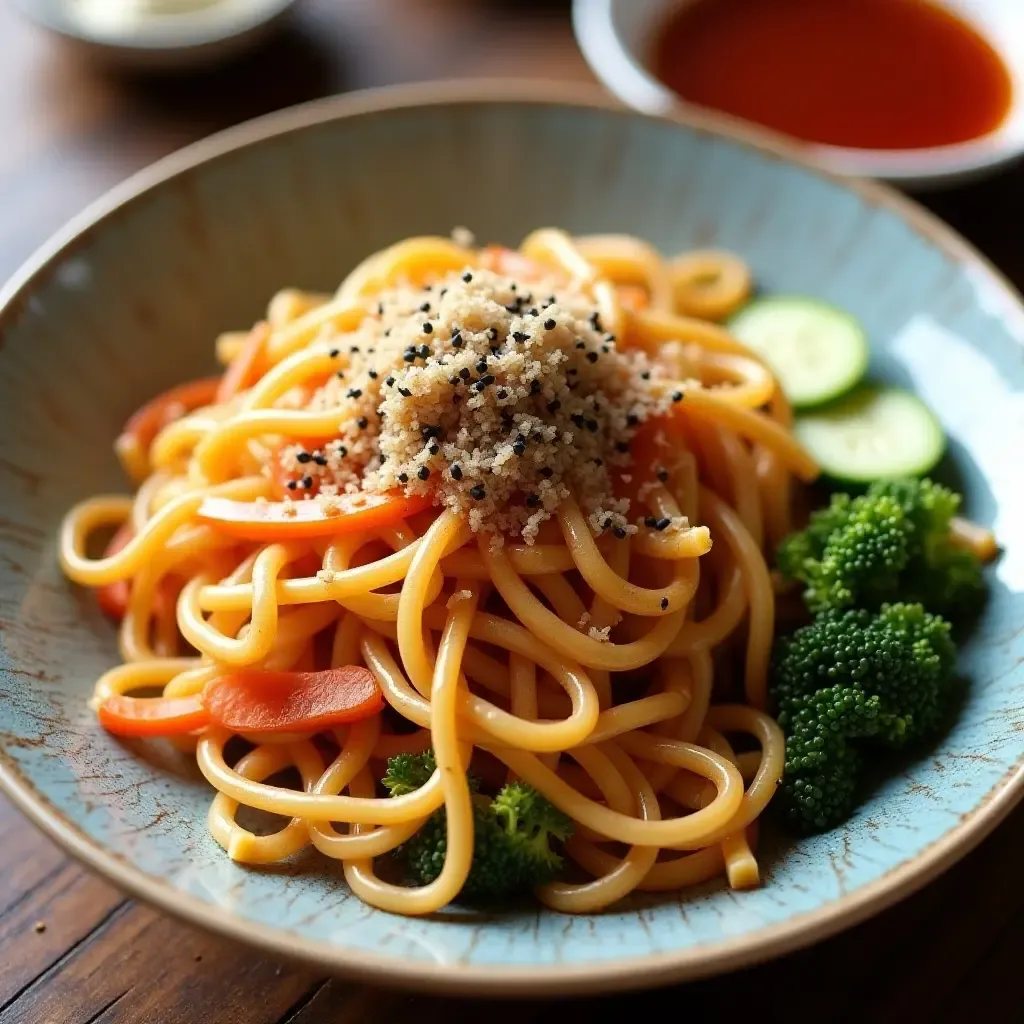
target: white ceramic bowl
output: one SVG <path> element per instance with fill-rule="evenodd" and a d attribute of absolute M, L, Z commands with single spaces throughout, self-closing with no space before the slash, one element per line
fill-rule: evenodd
<path fill-rule="evenodd" d="M 67 40 L 104 64 L 138 71 L 176 71 L 206 66 L 226 60 L 261 42 L 269 31 L 276 26 L 295 0 L 222 0 L 187 14 L 170 14 L 142 19 L 123 19 L 113 16 L 121 0 L 15 0 L 15 5 L 25 16 Z"/>
<path fill-rule="evenodd" d="M 951 10 L 981 32 L 1001 56 L 1012 77 L 1014 89 L 1010 112 L 994 132 L 966 143 L 915 150 L 867 150 L 803 143 L 813 156 L 836 172 L 885 179 L 908 188 L 923 189 L 987 174 L 1024 155 L 1024 0 L 931 0 Z M 577 40 L 592 70 L 610 91 L 627 104 L 646 113 L 665 114 L 689 105 L 655 78 L 647 67 L 647 56 L 660 29 L 673 10 L 695 0 L 573 0 L 573 19 Z"/>

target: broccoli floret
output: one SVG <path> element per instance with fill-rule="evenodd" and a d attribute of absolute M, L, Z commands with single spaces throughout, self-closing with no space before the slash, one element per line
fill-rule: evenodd
<path fill-rule="evenodd" d="M 845 494 L 835 495 L 827 508 L 814 513 L 807 528 L 785 539 L 778 550 L 777 567 L 783 575 L 806 583 L 805 602 L 811 611 L 857 607 L 876 609 L 888 600 L 925 601 L 929 607 L 949 616 L 957 616 L 977 605 L 983 587 L 980 560 L 951 541 L 950 522 L 959 505 L 959 496 L 930 480 L 910 480 L 875 482 L 865 494 L 852 498 Z"/>
<path fill-rule="evenodd" d="M 402 753 L 390 758 L 382 782 L 392 797 L 405 795 L 423 786 L 430 778 L 436 769 L 436 762 L 432 750 L 417 754 Z"/>
<path fill-rule="evenodd" d="M 883 605 L 877 615 L 864 610 L 831 610 L 819 614 L 815 621 L 778 642 L 772 669 L 772 695 L 786 740 L 786 764 L 778 799 L 788 820 L 801 831 L 814 831 L 834 826 L 846 818 L 854 806 L 861 761 L 859 746 L 867 742 L 895 749 L 933 733 L 950 702 L 955 651 L 948 622 L 915 604 Z"/>
<path fill-rule="evenodd" d="M 466 898 L 493 899 L 530 889 L 553 879 L 562 867 L 562 857 L 551 848 L 551 839 L 567 840 L 572 832 L 572 821 L 526 783 L 515 782 L 505 785 L 493 800 L 475 796 L 473 805 L 474 845 L 472 868 L 460 894 Z M 446 854 L 446 811 L 442 808 L 430 816 L 421 828 L 399 850 L 411 879 L 418 884 L 428 884 L 441 874 Z M 404 787 L 416 779 L 428 780 L 435 766 L 434 756 L 430 751 L 420 755 L 400 755 L 389 760 L 383 783 L 395 797 L 411 790 Z M 476 789 L 476 781 L 470 777 L 471 788 Z"/>

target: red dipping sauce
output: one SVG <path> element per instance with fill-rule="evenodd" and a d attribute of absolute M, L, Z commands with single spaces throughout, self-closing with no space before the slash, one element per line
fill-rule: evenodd
<path fill-rule="evenodd" d="M 924 0 L 697 0 L 674 12 L 659 35 L 652 60 L 654 73 L 685 100 L 732 114 L 810 142 L 864 149 L 916 149 L 960 143 L 981 137 L 998 127 L 1011 106 L 1011 77 L 995 49 L 973 28 L 948 11 Z"/>

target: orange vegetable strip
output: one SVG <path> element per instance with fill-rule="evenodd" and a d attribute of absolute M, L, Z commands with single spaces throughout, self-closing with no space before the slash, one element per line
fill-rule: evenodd
<path fill-rule="evenodd" d="M 219 376 L 199 379 L 178 385 L 156 396 L 138 409 L 126 422 L 115 442 L 115 450 L 129 476 L 135 480 L 141 480 L 149 473 L 148 450 L 157 434 L 168 425 L 195 409 L 211 404 L 215 401 L 220 380 Z"/>
<path fill-rule="evenodd" d="M 331 669 L 311 672 L 246 670 L 229 673 L 211 680 L 204 689 L 202 699 L 212 721 L 232 731 L 246 733 L 315 732 L 370 717 L 383 709 L 383 695 L 372 673 L 363 666 L 350 665 Z"/>
<path fill-rule="evenodd" d="M 269 324 L 261 322 L 255 325 L 249 333 L 239 353 L 228 366 L 220 380 L 216 393 L 216 402 L 221 403 L 226 402 L 240 392 L 250 387 L 258 381 L 266 369 L 265 345 L 271 334 Z"/>
<path fill-rule="evenodd" d="M 128 737 L 159 737 L 186 734 L 205 727 L 209 721 L 209 715 L 198 694 L 179 698 L 139 698 L 113 693 L 101 702 L 98 709 L 98 718 L 102 726 L 112 734 Z"/>
<path fill-rule="evenodd" d="M 431 506 L 430 497 L 368 494 L 343 494 L 324 503 L 319 500 L 288 502 L 248 502 L 216 497 L 205 497 L 196 514 L 221 531 L 245 539 L 260 541 L 284 541 L 332 536 L 393 525 Z"/>

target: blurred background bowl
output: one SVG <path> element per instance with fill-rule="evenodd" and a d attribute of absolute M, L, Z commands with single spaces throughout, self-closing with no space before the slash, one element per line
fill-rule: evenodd
<path fill-rule="evenodd" d="M 297 0 L 217 0 L 188 11 L 131 16 L 123 13 L 131 5 L 119 0 L 13 0 L 22 14 L 65 39 L 104 65 L 130 71 L 178 71 L 213 65 L 229 59 L 263 41 Z"/>
<path fill-rule="evenodd" d="M 989 42 L 1002 59 L 1014 83 L 1010 110 L 996 132 L 964 143 L 923 149 L 891 150 L 856 149 L 800 142 L 816 160 L 838 173 L 878 178 L 918 190 L 984 176 L 1024 155 L 1024 0 L 932 0 L 967 22 Z M 661 82 L 649 68 L 649 58 L 656 39 L 674 11 L 697 0 L 573 0 L 573 20 L 577 41 L 594 74 L 623 102 L 645 113 L 666 114 L 694 107 Z"/>

